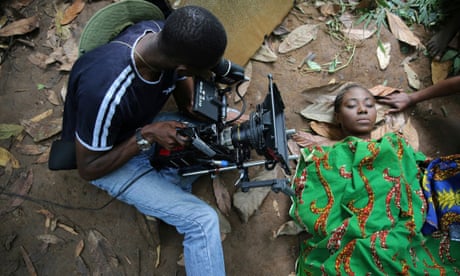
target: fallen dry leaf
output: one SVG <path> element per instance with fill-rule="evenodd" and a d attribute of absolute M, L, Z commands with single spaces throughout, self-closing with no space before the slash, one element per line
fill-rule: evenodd
<path fill-rule="evenodd" d="M 36 51 L 36 52 L 31 53 L 28 57 L 28 60 L 33 64 L 37 66 L 42 69 L 46 69 L 47 66 L 46 61 L 48 57 L 48 56 L 42 53 Z"/>
<path fill-rule="evenodd" d="M 225 241 L 223 240 L 225 239 L 227 234 L 232 232 L 232 228 L 230 223 L 226 217 L 217 209 L 216 211 L 218 215 L 219 221 L 219 225 L 221 236 L 221 241 Z"/>
<path fill-rule="evenodd" d="M 34 142 L 39 142 L 49 138 L 61 132 L 62 128 L 62 118 L 55 118 L 49 120 L 37 122 L 27 121 L 23 121 L 22 124 L 28 134 L 32 137 Z"/>
<path fill-rule="evenodd" d="M 332 3 L 326 3 L 322 5 L 321 5 L 319 9 L 322 15 L 327 17 L 328 16 L 335 16 L 340 10 L 340 5 Z"/>
<path fill-rule="evenodd" d="M 275 62 L 278 58 L 278 57 L 275 52 L 271 49 L 267 43 L 263 43 L 261 47 L 258 50 L 251 58 L 253 60 L 259 61 L 262 62 Z"/>
<path fill-rule="evenodd" d="M 335 119 L 333 113 L 333 103 L 336 95 L 323 95 L 316 98 L 314 103 L 308 105 L 300 112 L 302 116 L 308 119 L 324 122 L 330 123 L 334 123 Z"/>
<path fill-rule="evenodd" d="M 91 255 L 94 259 L 95 266 L 92 271 L 94 275 L 123 275 L 123 268 L 120 264 L 120 262 L 114 250 L 112 245 L 101 233 L 96 230 L 90 230 L 88 236 L 88 248 Z"/>
<path fill-rule="evenodd" d="M 32 2 L 35 0 L 16 0 L 11 3 L 11 8 L 18 9 L 20 9 L 27 6 Z"/>
<path fill-rule="evenodd" d="M 416 72 L 409 66 L 408 62 L 404 61 L 406 62 L 403 62 L 404 72 L 405 70 L 406 74 L 408 80 L 409 86 L 413 88 L 414 89 L 419 90 L 421 85 L 420 79 L 419 78 Z"/>
<path fill-rule="evenodd" d="M 84 248 L 84 240 L 80 240 L 77 245 L 75 249 L 75 255 L 74 253 L 75 257 L 76 257 L 80 256 Z"/>
<path fill-rule="evenodd" d="M 276 232 L 274 234 L 274 238 L 276 238 L 282 235 L 296 235 L 306 230 L 302 228 L 298 225 L 298 224 L 291 220 L 292 221 L 289 221 L 280 226 Z"/>
<path fill-rule="evenodd" d="M 41 210 L 37 210 L 36 212 L 45 216 L 45 228 L 50 228 L 51 224 L 51 220 L 54 219 L 54 214 L 52 213 L 48 210 L 44 209 L 39 209 Z"/>
<path fill-rule="evenodd" d="M 20 35 L 28 33 L 39 27 L 39 21 L 38 16 L 32 16 L 32 17 L 21 19 L 13 22 L 0 29 L 0 37 L 7 37 L 15 35 Z"/>
<path fill-rule="evenodd" d="M 435 84 L 438 82 L 447 78 L 453 63 L 452 60 L 450 60 L 442 62 L 438 62 L 434 60 L 431 63 L 432 83 Z"/>
<path fill-rule="evenodd" d="M 380 125 L 375 129 L 371 133 L 371 138 L 378 139 L 382 137 L 385 133 L 394 132 L 399 132 L 403 133 L 406 138 L 408 142 L 415 150 L 419 150 L 419 136 L 417 130 L 413 126 L 410 121 L 410 116 L 406 119 L 403 112 L 397 112 L 399 113 L 394 113 L 387 115 L 385 123 Z"/>
<path fill-rule="evenodd" d="M 272 33 L 273 33 L 273 35 L 277 36 L 281 36 L 285 35 L 289 33 L 289 30 L 282 24 L 280 25 L 279 25 L 274 29 Z"/>
<path fill-rule="evenodd" d="M 384 70 L 388 67 L 390 60 L 391 44 L 388 42 L 384 43 L 382 43 L 382 47 L 377 46 L 377 53 L 376 53 L 378 60 L 380 69 L 383 70 Z M 383 51 L 382 49 L 383 47 Z"/>
<path fill-rule="evenodd" d="M 340 15 L 339 19 L 342 24 L 343 25 L 345 29 L 349 29 L 353 27 L 354 22 L 356 21 L 356 17 L 354 16 L 349 12 L 346 11 Z"/>
<path fill-rule="evenodd" d="M 53 218 L 54 218 L 54 214 L 48 210 L 46 209 L 40 209 L 35 212 L 43 215 L 46 217 Z"/>
<path fill-rule="evenodd" d="M 221 178 L 218 173 L 213 179 L 212 183 L 214 195 L 216 200 L 217 205 L 219 209 L 224 215 L 229 216 L 231 211 L 231 197 L 228 191 L 222 181 L 223 181 Z"/>
<path fill-rule="evenodd" d="M 185 262 L 183 253 L 181 253 L 178 258 L 177 263 L 176 261 L 177 265 L 184 267 L 185 266 Z"/>
<path fill-rule="evenodd" d="M 310 123 L 310 127 L 319 135 L 328 138 L 332 140 L 339 140 L 343 138 L 343 134 L 341 128 L 336 125 L 328 123 L 323 122 L 311 121 Z"/>
<path fill-rule="evenodd" d="M 351 28 L 348 28 L 350 29 L 346 29 L 342 30 L 342 33 L 348 38 L 354 40 L 364 40 L 370 38 L 377 30 L 376 28 L 370 29 L 371 30 L 360 28 L 355 29 Z"/>
<path fill-rule="evenodd" d="M 402 19 L 392 13 L 388 11 L 386 13 L 390 29 L 390 30 L 397 39 L 415 47 L 419 49 L 425 48 L 421 42 L 418 37 L 417 38 L 404 22 Z"/>
<path fill-rule="evenodd" d="M 61 223 L 57 223 L 57 226 L 67 232 L 73 235 L 78 235 L 78 232 L 71 227 L 65 224 Z"/>
<path fill-rule="evenodd" d="M 44 119 L 45 119 L 51 115 L 52 115 L 53 111 L 52 109 L 49 109 L 39 114 L 28 120 L 28 121 L 33 122 L 38 122 Z"/>
<path fill-rule="evenodd" d="M 59 244 L 64 242 L 64 240 L 63 239 L 56 236 L 57 235 L 47 234 L 37 235 L 37 239 L 47 244 Z"/>
<path fill-rule="evenodd" d="M 287 144 L 290 153 L 294 155 L 300 156 L 300 148 L 298 144 L 297 144 L 292 138 L 288 140 L 288 146 Z"/>
<path fill-rule="evenodd" d="M 58 95 L 54 90 L 46 89 L 45 88 L 44 92 L 46 95 L 49 102 L 54 105 L 57 106 L 61 105 L 60 97 Z"/>
<path fill-rule="evenodd" d="M 46 151 L 47 147 L 45 146 L 34 144 L 31 144 L 27 145 L 18 145 L 17 148 L 18 152 L 24 155 L 39 155 Z"/>
<path fill-rule="evenodd" d="M 326 145 L 334 143 L 335 141 L 325 137 L 317 135 L 314 135 L 310 133 L 302 131 L 298 131 L 290 138 L 294 141 L 301 147 L 306 147 L 314 145 Z"/>
<path fill-rule="evenodd" d="M 9 164 L 11 164 L 12 168 L 16 168 L 14 169 L 20 168 L 20 163 L 16 157 L 10 152 L 6 149 L 2 147 L 0 147 L 0 166 L 5 167 Z"/>
<path fill-rule="evenodd" d="M 65 59 L 64 53 L 64 49 L 61 47 L 57 47 L 59 48 L 55 48 L 53 52 L 48 55 L 45 61 L 46 66 L 47 65 L 52 64 L 56 62 L 62 62 L 63 59 Z"/>
<path fill-rule="evenodd" d="M 261 187 L 250 189 L 246 192 L 243 192 L 240 190 L 233 194 L 233 204 L 238 213 L 241 220 L 246 223 L 249 219 L 261 205 L 268 194 L 271 190 L 271 187 Z M 276 169 L 268 171 L 262 171 L 257 174 L 251 181 L 259 181 L 272 179 L 276 179 Z"/>
<path fill-rule="evenodd" d="M 30 190 L 33 183 L 33 174 L 31 169 L 30 169 L 25 173 L 21 173 L 18 179 L 13 184 L 10 192 L 11 194 L 15 194 L 21 196 L 25 196 L 29 191 Z M 6 205 L 1 209 L 0 210 L 0 215 L 10 212 L 20 206 L 24 200 L 22 197 L 12 197 L 7 205 Z"/>
<path fill-rule="evenodd" d="M 78 58 L 79 53 L 78 52 L 78 41 L 77 43 L 73 37 L 66 40 L 62 47 L 65 55 L 68 61 L 68 62 L 73 64 Z"/>
<path fill-rule="evenodd" d="M 161 254 L 161 246 L 160 244 L 156 246 L 156 253 L 155 268 L 158 268 L 160 264 L 161 257 L 160 252 Z"/>
<path fill-rule="evenodd" d="M 279 204 L 277 200 L 275 200 L 277 199 L 273 200 L 273 208 L 278 218 L 279 217 L 281 216 L 279 208 Z"/>
<path fill-rule="evenodd" d="M 281 53 L 286 53 L 293 50 L 297 49 L 307 44 L 316 38 L 319 27 L 317 24 L 306 24 L 301 26 L 300 26 L 295 29 L 280 43 L 278 51 Z"/>
<path fill-rule="evenodd" d="M 50 147 L 46 147 L 48 148 L 36 159 L 34 163 L 37 164 L 41 164 L 48 163 L 50 151 L 51 149 Z"/>
<path fill-rule="evenodd" d="M 67 93 L 67 80 L 63 83 L 65 83 L 62 87 L 60 93 L 61 99 L 64 103 Z"/>
<path fill-rule="evenodd" d="M 78 15 L 83 9 L 85 6 L 85 4 L 86 0 L 74 0 L 72 4 L 73 5 L 71 5 L 65 9 L 63 16 L 60 22 L 62 24 L 60 25 L 65 25 L 71 23 Z"/>
<path fill-rule="evenodd" d="M 369 89 L 369 91 L 375 96 L 385 96 L 396 92 L 400 92 L 400 90 L 396 88 L 382 85 L 377 85 Z"/>

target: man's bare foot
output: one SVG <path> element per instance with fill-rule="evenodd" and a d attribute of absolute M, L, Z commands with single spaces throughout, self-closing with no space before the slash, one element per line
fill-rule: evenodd
<path fill-rule="evenodd" d="M 440 30 L 429 40 L 426 46 L 429 54 L 433 59 L 437 61 L 441 60 L 441 59 L 444 54 L 449 43 L 460 29 L 460 16 L 453 16 L 447 21 L 445 25 L 441 26 Z"/>

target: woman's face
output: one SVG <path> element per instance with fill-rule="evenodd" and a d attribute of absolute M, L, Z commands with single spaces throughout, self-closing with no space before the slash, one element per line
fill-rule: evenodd
<path fill-rule="evenodd" d="M 370 134 L 375 124 L 377 114 L 374 97 L 365 89 L 358 87 L 354 87 L 344 93 L 342 102 L 336 115 L 336 119 L 340 124 L 345 135 L 350 136 L 354 136 L 362 138 L 370 138 Z"/>

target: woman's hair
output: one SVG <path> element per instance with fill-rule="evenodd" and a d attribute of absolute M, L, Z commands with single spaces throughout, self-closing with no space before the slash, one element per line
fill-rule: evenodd
<path fill-rule="evenodd" d="M 342 88 L 338 93 L 334 101 L 334 113 L 338 113 L 340 111 L 340 107 L 343 101 L 343 98 L 345 94 L 349 91 L 354 88 L 360 88 L 366 91 L 371 95 L 373 95 L 369 90 L 361 85 L 355 83 L 351 83 Z"/>
<path fill-rule="evenodd" d="M 171 13 L 167 18 L 163 29 L 160 33 L 160 47 L 167 55 L 184 64 L 199 69 L 208 69 L 216 65 L 224 53 L 227 43 L 227 37 L 225 29 L 221 22 L 211 12 L 204 8 L 197 6 L 190 5 L 179 8 Z"/>

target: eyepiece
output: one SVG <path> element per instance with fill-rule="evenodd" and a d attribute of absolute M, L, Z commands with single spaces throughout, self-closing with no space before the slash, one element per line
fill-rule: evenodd
<path fill-rule="evenodd" d="M 244 68 L 239 65 L 233 63 L 229 60 L 224 58 L 222 58 L 218 64 L 212 69 L 211 70 L 215 75 L 215 81 L 219 83 L 230 85 L 234 84 L 235 83 L 246 79 L 244 73 Z"/>

